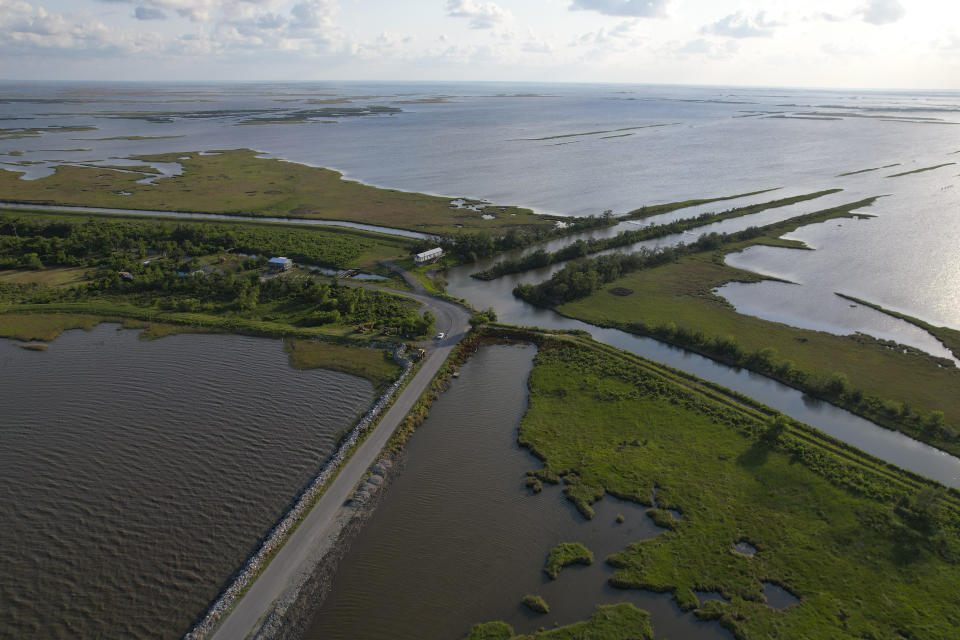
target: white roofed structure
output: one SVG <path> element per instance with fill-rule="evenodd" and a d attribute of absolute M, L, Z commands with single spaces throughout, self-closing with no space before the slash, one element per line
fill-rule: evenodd
<path fill-rule="evenodd" d="M 436 247 L 423 252 L 419 253 L 414 256 L 414 260 L 416 264 L 420 264 L 432 261 L 442 256 L 443 252 L 442 248 Z"/>

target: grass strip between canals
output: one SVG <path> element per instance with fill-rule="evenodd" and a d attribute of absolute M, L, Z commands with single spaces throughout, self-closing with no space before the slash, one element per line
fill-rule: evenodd
<path fill-rule="evenodd" d="M 757 244 L 801 248 L 803 244 L 778 237 L 801 226 L 841 217 L 861 217 L 860 209 L 874 202 L 871 198 L 752 230 L 707 236 L 686 247 L 619 255 L 609 255 L 569 265 L 540 285 L 518 285 L 514 294 L 540 306 L 554 307 L 561 314 L 597 325 L 649 336 L 734 366 L 753 370 L 835 404 L 876 423 L 960 456 L 960 394 L 956 393 L 960 372 L 950 360 L 861 334 L 844 336 L 794 327 L 739 313 L 714 291 L 727 282 L 759 282 L 769 278 L 725 265 L 724 255 Z"/>
<path fill-rule="evenodd" d="M 705 213 L 695 217 L 682 219 L 667 223 L 650 225 L 636 230 L 623 231 L 611 238 L 592 238 L 585 240 L 581 239 L 552 253 L 539 249 L 532 252 L 517 260 L 509 260 L 501 262 L 483 271 L 474 273 L 471 277 L 481 280 L 492 280 L 508 274 L 517 273 L 579 258 L 598 252 L 631 245 L 642 241 L 664 237 L 725 220 L 754 214 L 765 210 L 786 206 L 840 192 L 843 189 L 830 189 L 732 209 L 717 213 Z"/>
<path fill-rule="evenodd" d="M 657 505 L 684 513 L 668 532 L 631 544 L 605 561 L 617 570 L 609 580 L 614 587 L 669 592 L 680 606 L 703 619 L 717 620 L 739 638 L 950 638 L 960 622 L 953 595 L 960 576 L 960 494 L 871 457 L 740 395 L 672 369 L 575 335 L 548 334 L 526 329 L 498 327 L 486 331 L 536 343 L 539 349 L 529 381 L 530 403 L 519 429 L 518 440 L 543 462 L 541 472 L 561 478 L 569 500 L 588 505 L 607 494 L 648 505 L 653 487 L 657 487 Z M 801 600 L 783 611 L 766 605 L 763 583 L 779 584 Z M 468 638 L 514 638 L 501 622 L 475 626 Z M 747 539 L 759 551 L 752 557 L 736 553 L 734 544 Z M 721 593 L 728 601 L 700 601 L 694 591 Z M 530 638 L 567 637 L 557 629 Z M 633 635 L 596 636 L 615 638 L 643 637 L 635 626 Z"/>

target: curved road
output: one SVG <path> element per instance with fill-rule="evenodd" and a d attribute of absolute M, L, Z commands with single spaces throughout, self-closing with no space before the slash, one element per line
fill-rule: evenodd
<path fill-rule="evenodd" d="M 259 627 L 259 622 L 271 611 L 274 601 L 282 595 L 303 564 L 314 555 L 318 544 L 331 539 L 335 533 L 336 518 L 344 503 L 353 493 L 357 485 L 377 458 L 397 427 L 429 384 L 449 354 L 469 330 L 470 313 L 463 307 L 429 296 L 418 281 L 398 268 L 388 265 L 400 272 L 414 289 L 414 293 L 394 292 L 419 300 L 436 318 L 436 329 L 446 334 L 445 340 L 433 342 L 427 350 L 427 355 L 421 367 L 366 439 L 345 464 L 318 502 L 259 577 L 216 629 L 212 637 L 218 640 L 236 640 L 244 638 Z"/>

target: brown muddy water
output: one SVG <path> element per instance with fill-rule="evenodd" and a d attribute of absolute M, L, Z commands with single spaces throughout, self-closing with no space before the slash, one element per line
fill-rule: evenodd
<path fill-rule="evenodd" d="M 598 604 L 626 601 L 651 612 L 657 637 L 675 640 L 732 638 L 720 625 L 696 621 L 692 614 L 681 613 L 668 595 L 610 588 L 606 582 L 612 571 L 602 559 L 632 543 L 661 533 L 645 514 L 645 508 L 607 496 L 596 505 L 596 518 L 587 522 L 563 496 L 558 486 L 545 485 L 543 492 L 532 496 L 523 486 L 526 471 L 539 468 L 540 462 L 516 443 L 517 428 L 527 406 L 527 379 L 536 350 L 531 346 L 490 346 L 481 348 L 461 370 L 461 374 L 432 407 L 430 415 L 407 445 L 403 471 L 354 543 L 335 576 L 333 590 L 320 609 L 306 637 L 312 640 L 454 640 L 464 636 L 473 623 L 499 619 L 510 623 L 518 633 L 586 619 Z M 549 549 L 564 541 L 584 543 L 596 556 L 593 566 L 565 568 L 554 582 L 542 572 Z M 552 611 L 543 616 L 529 612 L 519 603 L 525 594 L 542 594 Z M 618 512 L 627 518 L 623 524 L 615 523 Z"/>
<path fill-rule="evenodd" d="M 189 629 L 334 448 L 337 434 L 350 426 L 375 398 L 369 382 L 346 374 L 320 370 L 301 372 L 289 367 L 279 341 L 238 336 L 182 334 L 155 341 L 139 341 L 137 331 L 118 331 L 115 325 L 100 325 L 91 332 L 69 331 L 52 343 L 46 352 L 27 351 L 0 339 L 0 590 L 0 638 L 178 638 Z"/>

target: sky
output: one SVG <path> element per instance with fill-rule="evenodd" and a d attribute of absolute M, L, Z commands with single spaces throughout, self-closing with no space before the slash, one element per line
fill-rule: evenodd
<path fill-rule="evenodd" d="M 0 0 L 0 80 L 300 81 L 355 80 L 442 81 L 607 82 L 853 88 L 960 90 L 960 3 L 933 0 L 487 0 Z"/>

